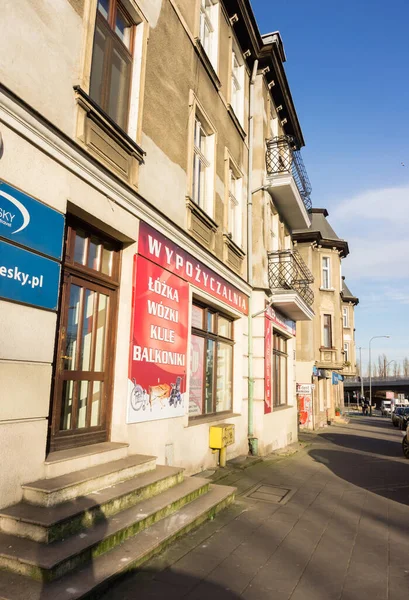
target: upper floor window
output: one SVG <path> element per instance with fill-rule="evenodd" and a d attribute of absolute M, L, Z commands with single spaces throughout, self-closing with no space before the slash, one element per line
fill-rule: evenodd
<path fill-rule="evenodd" d="M 344 360 L 345 362 L 349 362 L 350 361 L 349 350 L 349 343 L 345 342 L 344 345 Z"/>
<path fill-rule="evenodd" d="M 218 0 L 201 0 L 200 11 L 200 30 L 199 35 L 201 44 L 209 58 L 215 70 L 217 71 L 218 45 Z"/>
<path fill-rule="evenodd" d="M 211 216 L 213 211 L 213 175 L 214 153 L 214 136 L 205 123 L 204 118 L 200 115 L 196 115 L 194 125 L 194 141 L 193 166 L 192 200 L 197 204 Z"/>
<path fill-rule="evenodd" d="M 240 123 L 243 123 L 244 115 L 244 64 L 240 63 L 238 52 L 233 49 L 232 54 L 231 81 L 231 99 L 230 103 Z"/>
<path fill-rule="evenodd" d="M 229 168 L 229 189 L 228 212 L 228 231 L 236 245 L 241 245 L 242 239 L 242 207 L 241 203 L 242 185 L 242 179 L 236 175 L 232 168 Z"/>
<path fill-rule="evenodd" d="M 323 346 L 326 348 L 332 348 L 332 330 L 331 315 L 327 314 L 323 314 Z"/>
<path fill-rule="evenodd" d="M 131 90 L 134 32 L 134 24 L 122 5 L 118 0 L 98 0 L 98 4 L 91 69 L 90 96 L 122 129 L 127 129 L 128 116 Z"/>
<path fill-rule="evenodd" d="M 330 263 L 330 258 L 328 257 L 322 257 L 322 287 L 325 289 L 331 289 L 331 282 Z"/>
<path fill-rule="evenodd" d="M 348 328 L 349 326 L 349 320 L 348 307 L 343 307 L 343 326 L 344 328 Z"/>

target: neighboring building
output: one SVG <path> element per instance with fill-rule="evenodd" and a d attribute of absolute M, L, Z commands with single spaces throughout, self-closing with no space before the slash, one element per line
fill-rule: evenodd
<path fill-rule="evenodd" d="M 342 408 L 344 403 L 343 388 L 343 381 L 345 365 L 345 342 L 349 343 L 348 347 L 355 366 L 355 351 L 352 344 L 353 338 L 349 339 L 345 338 L 343 315 L 344 299 L 342 295 L 344 282 L 341 275 L 341 262 L 349 253 L 348 243 L 337 236 L 327 219 L 329 212 L 325 209 L 314 208 L 310 210 L 311 218 L 311 227 L 294 233 L 297 249 L 314 276 L 314 302 L 313 307 L 315 316 L 312 322 L 301 323 L 297 331 L 297 384 L 313 385 L 311 410 L 307 420 L 303 423 L 306 427 L 315 428 L 322 426 L 334 417 L 336 407 Z M 354 318 L 353 313 L 354 303 L 348 304 L 350 324 L 353 328 Z M 358 299 L 354 299 L 356 305 Z"/>
<path fill-rule="evenodd" d="M 355 307 L 359 304 L 359 299 L 352 294 L 345 282 L 345 277 L 342 275 L 342 287 L 341 291 L 342 309 L 343 340 L 344 360 L 343 376 L 347 378 L 349 377 L 354 378 L 357 376 L 356 349 L 355 338 Z"/>
<path fill-rule="evenodd" d="M 293 248 L 292 235 L 294 230 L 309 227 L 310 185 L 300 155 L 304 140 L 284 71 L 285 54 L 280 34 L 277 32 L 263 36 L 263 46 L 258 67 L 259 74 L 255 80 L 254 101 L 254 152 L 251 193 L 253 228 L 250 258 L 252 263 L 250 282 L 254 290 L 251 300 L 252 325 L 254 336 L 254 354 L 250 364 L 254 379 L 254 434 L 259 440 L 259 450 L 263 454 L 296 441 L 298 431 L 295 380 L 295 365 L 296 333 L 298 322 L 311 320 L 314 314 L 312 308 L 313 294 L 311 286 L 313 278 L 301 257 Z"/>

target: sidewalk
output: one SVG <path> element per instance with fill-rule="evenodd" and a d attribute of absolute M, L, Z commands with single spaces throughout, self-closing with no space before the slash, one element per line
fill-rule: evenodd
<path fill-rule="evenodd" d="M 226 471 L 217 470 L 211 478 L 218 483 L 237 486 L 237 501 L 234 505 L 200 528 L 182 539 L 144 566 L 143 571 L 129 576 L 106 592 L 103 600 L 160 599 L 210 600 L 241 598 L 248 600 L 407 600 L 409 595 L 409 462 L 402 457 L 399 432 L 390 427 L 389 421 L 373 422 L 367 418 L 352 417 L 350 424 L 330 427 L 317 434 L 302 434 L 297 453 L 290 456 L 272 456 L 251 466 L 230 463 Z"/>

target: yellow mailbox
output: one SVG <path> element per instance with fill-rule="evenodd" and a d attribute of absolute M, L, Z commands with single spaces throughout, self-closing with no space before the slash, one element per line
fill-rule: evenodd
<path fill-rule="evenodd" d="M 211 426 L 209 432 L 209 445 L 211 449 L 216 450 L 220 450 L 219 463 L 221 467 L 226 467 L 226 462 L 227 446 L 233 444 L 235 440 L 235 428 L 234 424 L 223 423 L 215 426 Z"/>

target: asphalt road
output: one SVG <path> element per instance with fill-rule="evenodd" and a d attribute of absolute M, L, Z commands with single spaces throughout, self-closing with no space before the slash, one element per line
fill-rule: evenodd
<path fill-rule="evenodd" d="M 403 458 L 401 447 L 402 435 L 387 418 L 354 416 L 348 425 L 328 427 L 317 434 L 301 434 L 302 446 L 293 456 L 274 457 L 245 469 L 229 468 L 220 482 L 238 486 L 237 503 L 214 519 L 180 540 L 137 572 L 114 584 L 103 596 L 104 600 L 157 599 L 215 600 L 240 598 L 250 600 L 409 600 L 409 461 Z M 287 495 L 279 503 L 281 489 Z"/>

